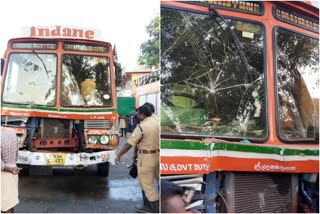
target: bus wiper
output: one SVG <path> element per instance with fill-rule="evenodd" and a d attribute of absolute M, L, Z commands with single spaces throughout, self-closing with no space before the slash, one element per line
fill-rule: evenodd
<path fill-rule="evenodd" d="M 249 68 L 247 60 L 242 49 L 242 47 L 239 40 L 237 36 L 234 32 L 230 27 L 229 25 L 225 20 L 219 13 L 212 4 L 209 8 L 217 17 L 221 19 L 221 22 L 218 21 L 218 23 L 222 29 L 227 29 L 228 33 L 229 32 L 233 39 L 235 45 L 239 53 L 240 57 L 241 60 L 245 67 L 247 73 L 248 71 L 249 73 Z"/>
<path fill-rule="evenodd" d="M 46 72 L 46 73 L 49 79 L 49 74 L 45 64 L 39 55 L 32 49 L 32 51 L 35 55 L 42 63 Z"/>

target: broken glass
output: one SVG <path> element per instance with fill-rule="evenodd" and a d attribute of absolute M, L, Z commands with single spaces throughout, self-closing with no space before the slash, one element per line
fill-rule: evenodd
<path fill-rule="evenodd" d="M 239 39 L 246 57 L 249 69 L 246 69 L 239 55 L 239 51 L 228 31 L 211 15 L 176 10 L 163 8 L 161 12 L 161 120 L 162 134 L 176 135 L 245 138 L 262 138 L 266 136 L 266 115 L 264 77 L 264 35 L 261 25 L 242 21 L 228 20 L 229 24 L 233 26 L 232 29 Z"/>
<path fill-rule="evenodd" d="M 57 57 L 55 54 L 38 54 L 36 53 L 32 54 L 12 53 L 9 58 L 8 69 L 6 74 L 3 95 L 3 101 L 5 102 L 21 104 L 30 104 L 37 105 L 52 106 L 55 104 L 56 90 Z"/>
<path fill-rule="evenodd" d="M 63 55 L 62 76 L 62 106 L 112 106 L 111 91 L 111 78 L 110 63 L 109 58 L 92 56 L 80 55 L 73 55 L 67 54 Z"/>

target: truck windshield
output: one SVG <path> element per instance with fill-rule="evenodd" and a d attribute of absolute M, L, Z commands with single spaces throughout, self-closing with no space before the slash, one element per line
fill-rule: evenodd
<path fill-rule="evenodd" d="M 65 54 L 62 58 L 62 88 L 61 93 L 62 99 L 61 104 L 64 106 L 112 106 L 111 91 L 111 77 L 110 62 L 109 58 L 103 57 L 90 56 L 82 55 L 75 55 Z"/>
<path fill-rule="evenodd" d="M 57 56 L 53 54 L 21 53 L 14 53 L 9 55 L 8 65 L 3 92 L 3 101 L 5 102 L 21 104 L 29 104 L 49 106 L 53 106 L 55 103 L 56 92 L 56 88 Z"/>
<path fill-rule="evenodd" d="M 244 53 L 250 69 L 246 69 L 233 39 L 220 21 L 209 15 L 163 8 L 161 12 L 161 95 L 161 118 L 162 134 L 173 135 L 218 137 L 243 138 L 266 138 L 266 114 L 264 76 L 264 33 L 261 25 L 242 21 L 228 20 L 243 47 Z"/>
<path fill-rule="evenodd" d="M 278 28 L 276 31 L 276 40 L 277 44 L 276 55 L 277 70 L 278 110 L 278 122 L 280 130 L 280 138 L 287 141 L 300 139 L 301 140 L 314 140 L 315 138 L 319 138 L 319 100 L 320 96 L 319 55 L 319 41 L 316 39 L 284 29 Z"/>

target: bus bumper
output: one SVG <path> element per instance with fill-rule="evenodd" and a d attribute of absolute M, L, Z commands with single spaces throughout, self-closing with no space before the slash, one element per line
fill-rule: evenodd
<path fill-rule="evenodd" d="M 63 153 L 55 152 L 51 153 L 37 152 L 23 151 L 19 151 L 18 156 L 17 164 L 31 165 L 40 166 L 76 166 L 81 165 L 85 166 L 102 163 L 109 162 L 113 165 L 115 164 L 116 150 L 109 151 L 105 151 L 90 153 L 84 153 L 86 152 L 78 153 Z"/>

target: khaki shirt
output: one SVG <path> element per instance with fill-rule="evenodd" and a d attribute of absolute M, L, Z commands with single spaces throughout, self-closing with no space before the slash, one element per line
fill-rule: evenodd
<path fill-rule="evenodd" d="M 156 117 L 152 116 L 149 116 L 139 123 L 143 131 L 143 138 L 140 128 L 137 126 L 128 140 L 127 143 L 133 146 L 136 146 L 139 141 L 138 148 L 140 150 L 158 150 L 160 146 L 159 147 L 160 138 L 159 134 L 160 130 L 160 126 L 159 121 Z M 142 140 L 139 142 L 140 138 Z"/>

